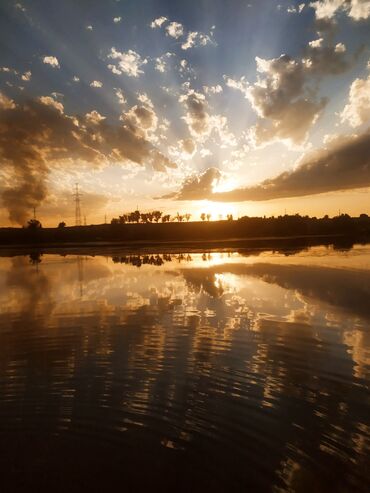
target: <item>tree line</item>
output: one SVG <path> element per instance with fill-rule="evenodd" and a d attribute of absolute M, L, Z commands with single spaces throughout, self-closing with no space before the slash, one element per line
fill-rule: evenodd
<path fill-rule="evenodd" d="M 235 221 L 232 214 L 227 214 L 224 220 L 231 221 L 241 226 L 246 225 L 252 226 L 256 230 L 262 227 L 270 229 L 275 227 L 279 230 L 286 228 L 290 229 L 292 232 L 300 230 L 303 226 L 314 225 L 316 226 L 320 224 L 325 229 L 331 225 L 336 225 L 340 224 L 341 228 L 344 232 L 358 221 L 364 224 L 368 224 L 369 216 L 363 212 L 356 218 L 343 213 L 331 218 L 326 214 L 321 218 L 305 216 L 301 216 L 300 214 L 288 215 L 253 217 L 244 216 Z M 150 212 L 143 213 L 138 210 L 123 214 L 111 220 L 111 225 L 120 225 L 128 223 L 148 223 L 189 222 L 192 216 L 190 213 L 180 214 L 178 211 L 176 215 L 165 214 L 161 211 L 157 210 Z M 41 222 L 35 218 L 29 220 L 26 226 L 27 229 L 38 230 L 42 228 Z M 202 212 L 199 217 L 202 222 L 210 221 L 212 216 L 210 213 Z M 59 229 L 66 227 L 66 222 L 62 221 L 57 225 Z M 222 216 L 218 218 L 222 221 Z"/>
<path fill-rule="evenodd" d="M 176 215 L 166 214 L 158 210 L 150 212 L 143 213 L 138 210 L 131 212 L 121 215 L 117 218 L 113 218 L 111 221 L 111 225 L 116 225 L 130 223 L 158 223 L 161 221 L 162 223 L 178 221 L 176 222 L 189 222 L 192 216 L 193 215 L 189 213 L 181 214 L 177 211 Z M 212 214 L 204 212 L 200 214 L 200 219 L 203 221 L 211 221 Z M 227 220 L 233 220 L 232 214 L 227 214 Z"/>

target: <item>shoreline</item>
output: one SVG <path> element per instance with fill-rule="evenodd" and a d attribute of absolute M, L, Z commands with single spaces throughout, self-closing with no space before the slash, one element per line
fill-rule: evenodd
<path fill-rule="evenodd" d="M 119 252 L 132 253 L 145 253 L 153 251 L 170 252 L 189 252 L 226 251 L 236 249 L 265 249 L 270 247 L 274 249 L 305 248 L 316 246 L 338 245 L 338 247 L 349 248 L 354 244 L 366 244 L 370 242 L 370 237 L 361 237 L 342 234 L 318 235 L 273 236 L 261 237 L 200 240 L 147 240 L 72 242 L 29 243 L 25 244 L 0 244 L 0 256 L 5 256 L 8 251 L 12 255 L 20 255 L 29 253 L 30 251 L 50 254 L 66 252 L 68 254 L 85 252 L 91 255 L 95 252 L 110 254 Z"/>

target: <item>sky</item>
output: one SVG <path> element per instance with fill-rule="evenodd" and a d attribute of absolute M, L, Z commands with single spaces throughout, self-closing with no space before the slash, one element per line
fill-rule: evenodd
<path fill-rule="evenodd" d="M 288 214 L 335 215 L 340 211 L 354 215 L 370 212 L 370 0 L 323 0 L 307 2 L 259 0 L 28 0 L 0 0 L 0 226 L 24 225 L 34 212 L 45 226 L 54 226 L 63 220 L 73 226 L 75 210 L 73 193 L 76 182 L 80 185 L 82 214 L 87 224 L 100 223 L 132 210 L 159 210 L 172 214 L 189 212 L 196 221 L 202 212 L 211 213 L 213 220 L 231 214 L 235 217 Z"/>

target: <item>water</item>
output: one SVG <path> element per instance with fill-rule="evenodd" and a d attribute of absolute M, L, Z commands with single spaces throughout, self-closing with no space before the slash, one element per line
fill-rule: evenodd
<path fill-rule="evenodd" d="M 319 246 L 303 251 L 257 251 L 128 255 L 119 251 L 112 256 L 72 255 L 17 255 L 0 258 L 0 491 L 175 491 L 370 492 L 370 246 L 356 246 L 348 251 Z"/>

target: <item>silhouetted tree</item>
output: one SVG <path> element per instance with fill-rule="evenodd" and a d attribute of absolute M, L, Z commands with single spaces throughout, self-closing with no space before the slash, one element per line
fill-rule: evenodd
<path fill-rule="evenodd" d="M 155 211 L 152 213 L 153 215 L 154 220 L 158 223 L 160 219 L 162 216 L 162 212 L 160 211 Z"/>
<path fill-rule="evenodd" d="M 210 213 L 207 213 L 206 218 L 207 216 L 207 221 L 210 221 L 211 215 Z"/>
<path fill-rule="evenodd" d="M 190 213 L 186 213 L 185 216 L 186 221 L 189 222 L 190 218 L 191 218 L 191 214 Z"/>
<path fill-rule="evenodd" d="M 139 223 L 141 216 L 140 211 L 136 210 L 136 211 L 130 213 L 128 217 L 129 217 L 129 222 L 134 222 Z"/>
<path fill-rule="evenodd" d="M 63 220 L 62 222 L 59 222 L 58 227 L 59 228 L 63 228 L 67 225 L 66 224 Z"/>
<path fill-rule="evenodd" d="M 201 213 L 200 217 L 202 221 L 205 221 L 206 217 L 206 214 L 205 213 Z"/>
<path fill-rule="evenodd" d="M 30 219 L 28 222 L 28 226 L 26 226 L 30 229 L 38 229 L 42 228 L 42 225 L 40 221 L 36 219 Z"/>
<path fill-rule="evenodd" d="M 170 222 L 171 218 L 171 215 L 169 214 L 165 214 L 167 215 L 162 216 L 162 222 L 164 223 L 166 222 Z"/>

